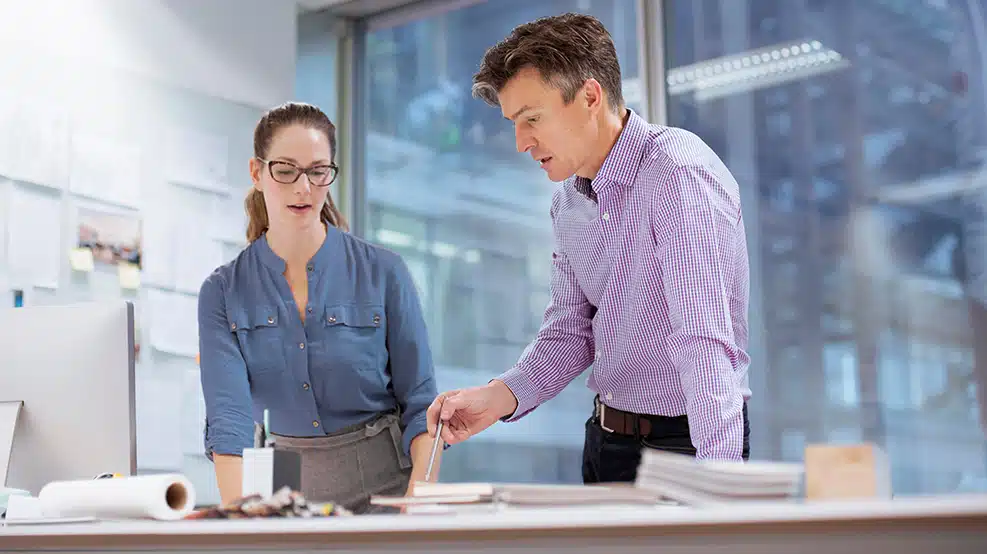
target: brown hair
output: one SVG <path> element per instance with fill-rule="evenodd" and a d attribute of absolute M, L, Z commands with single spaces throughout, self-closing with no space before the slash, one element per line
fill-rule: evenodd
<path fill-rule="evenodd" d="M 561 15 L 542 18 L 516 27 L 508 37 L 486 51 L 480 67 L 473 79 L 472 94 L 494 107 L 499 105 L 498 94 L 517 73 L 527 67 L 535 68 L 546 82 L 559 89 L 566 104 L 571 103 L 579 90 L 589 78 L 597 79 L 608 98 L 609 107 L 616 113 L 624 106 L 621 84 L 621 72 L 614 44 L 608 31 L 598 19 L 584 14 L 568 13 Z"/>
<path fill-rule="evenodd" d="M 269 110 L 259 121 L 254 131 L 254 154 L 257 158 L 266 159 L 272 139 L 277 132 L 290 125 L 301 125 L 326 133 L 330 147 L 331 160 L 336 160 L 336 144 L 335 127 L 325 113 L 315 106 L 303 103 L 289 102 Z M 269 229 L 268 219 L 263 193 L 252 187 L 245 200 L 245 208 L 248 218 L 248 222 L 246 234 L 248 242 L 253 242 Z M 336 208 L 331 194 L 327 194 L 327 200 L 320 212 L 320 218 L 323 223 L 345 231 L 349 230 L 348 224 L 340 211 Z"/>

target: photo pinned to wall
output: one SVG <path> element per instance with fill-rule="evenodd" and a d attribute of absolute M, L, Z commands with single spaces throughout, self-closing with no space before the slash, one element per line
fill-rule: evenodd
<path fill-rule="evenodd" d="M 76 245 L 69 256 L 73 270 L 83 272 L 93 272 L 96 268 L 115 266 L 117 270 L 121 288 L 131 290 L 139 289 L 142 258 L 142 230 L 141 219 L 136 213 L 132 214 L 110 210 L 102 210 L 87 206 L 81 206 L 78 211 L 78 229 Z"/>

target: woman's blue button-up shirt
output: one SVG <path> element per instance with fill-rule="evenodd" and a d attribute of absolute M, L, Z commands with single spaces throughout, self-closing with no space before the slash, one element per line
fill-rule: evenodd
<path fill-rule="evenodd" d="M 201 380 L 206 406 L 205 453 L 241 455 L 244 448 L 253 446 L 254 421 L 260 421 L 264 409 L 269 409 L 271 433 L 301 437 L 317 437 L 366 420 L 384 411 L 397 410 L 401 415 L 404 452 L 409 453 L 411 439 L 426 431 L 426 409 L 437 395 L 433 364 L 418 295 L 406 265 L 398 255 L 330 227 L 323 245 L 308 264 L 309 291 L 303 324 L 284 274 L 286 264 L 271 249 L 263 235 L 229 263 L 220 267 L 203 282 L 198 299 Z"/>

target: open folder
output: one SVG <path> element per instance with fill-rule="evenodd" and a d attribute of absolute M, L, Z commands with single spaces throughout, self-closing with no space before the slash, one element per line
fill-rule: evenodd
<path fill-rule="evenodd" d="M 578 485 L 506 484 L 482 483 L 436 483 L 416 482 L 412 496 L 376 496 L 371 499 L 371 504 L 389 506 L 486 504 L 497 503 L 518 506 L 562 506 L 585 505 L 624 504 L 656 505 L 662 503 L 659 495 L 624 484 Z"/>

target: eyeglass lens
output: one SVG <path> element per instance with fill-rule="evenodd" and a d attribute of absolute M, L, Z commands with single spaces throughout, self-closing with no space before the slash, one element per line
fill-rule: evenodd
<path fill-rule="evenodd" d="M 300 177 L 301 173 L 306 173 L 309 181 L 312 185 L 321 186 L 325 186 L 333 182 L 337 173 L 337 167 L 328 165 L 311 167 L 303 170 L 288 162 L 274 161 L 269 163 L 271 176 L 276 181 L 285 184 L 291 184 L 297 181 Z"/>

